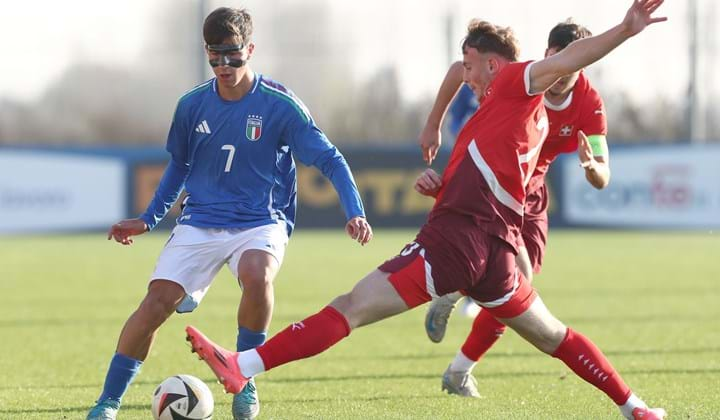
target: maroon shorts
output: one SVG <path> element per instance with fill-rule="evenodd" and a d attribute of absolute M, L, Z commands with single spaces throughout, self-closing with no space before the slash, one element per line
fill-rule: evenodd
<path fill-rule="evenodd" d="M 519 246 L 524 246 L 528 253 L 533 271 L 538 274 L 541 268 L 547 242 L 548 232 L 548 217 L 547 213 L 548 201 L 547 186 L 544 184 L 539 188 L 527 194 L 524 212 L 524 217 L 519 242 Z"/>
<path fill-rule="evenodd" d="M 477 277 L 451 278 L 447 276 L 454 271 L 458 272 L 463 270 L 452 270 L 445 266 L 452 262 L 441 258 L 434 258 L 433 250 L 441 249 L 434 246 L 426 248 L 418 242 L 409 243 L 395 258 L 387 261 L 379 267 L 380 271 L 390 273 L 389 280 L 409 308 L 413 308 L 434 298 L 460 289 L 497 318 L 512 318 L 525 312 L 535 299 L 536 293 L 524 276 L 516 269 L 515 258 L 511 247 L 501 240 L 488 235 L 487 253 L 478 259 L 471 269 L 477 270 Z"/>

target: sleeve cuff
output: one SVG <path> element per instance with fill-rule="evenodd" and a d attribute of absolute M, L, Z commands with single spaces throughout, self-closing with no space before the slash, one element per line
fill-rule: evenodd
<path fill-rule="evenodd" d="M 543 93 L 542 91 L 540 92 L 532 92 L 531 89 L 530 71 L 531 67 L 535 64 L 535 60 L 527 64 L 524 70 L 524 75 L 525 91 L 526 95 L 531 96 L 535 96 Z"/>

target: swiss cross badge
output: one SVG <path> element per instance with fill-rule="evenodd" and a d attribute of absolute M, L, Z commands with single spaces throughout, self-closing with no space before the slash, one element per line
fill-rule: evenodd
<path fill-rule="evenodd" d="M 262 117 L 257 115 L 249 115 L 247 119 L 246 128 L 246 136 L 248 140 L 252 141 L 256 141 L 260 139 L 262 132 Z"/>
<path fill-rule="evenodd" d="M 573 126 L 571 125 L 563 125 L 560 130 L 559 132 L 559 136 L 563 136 L 567 137 L 572 135 L 573 130 Z"/>

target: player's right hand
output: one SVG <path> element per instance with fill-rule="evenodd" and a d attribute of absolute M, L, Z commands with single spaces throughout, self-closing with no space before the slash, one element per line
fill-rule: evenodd
<path fill-rule="evenodd" d="M 667 21 L 667 17 L 653 17 L 652 14 L 663 4 L 664 0 L 633 0 L 633 3 L 629 9 L 622 23 L 629 34 L 629 36 L 633 36 L 645 29 L 648 26 L 655 23 Z"/>
<path fill-rule="evenodd" d="M 347 233 L 351 238 L 359 243 L 364 246 L 366 244 L 371 240 L 373 236 L 372 229 L 370 225 L 364 217 L 360 216 L 356 216 L 348 221 L 345 228 Z"/>
<path fill-rule="evenodd" d="M 583 131 L 579 129 L 578 133 L 578 147 L 577 151 L 580 162 L 580 166 L 583 168 L 587 168 L 591 167 L 595 164 L 594 159 L 592 148 L 587 137 Z"/>
<path fill-rule="evenodd" d="M 427 196 L 436 197 L 439 190 L 442 185 L 442 180 L 440 176 L 432 169 L 428 168 L 424 172 L 420 174 L 416 180 L 414 187 L 416 191 L 423 195 Z"/>
<path fill-rule="evenodd" d="M 418 140 L 423 154 L 423 159 L 429 166 L 432 162 L 436 157 L 441 143 L 441 137 L 440 130 L 426 125 L 422 131 Z"/>
<path fill-rule="evenodd" d="M 137 218 L 133 219 L 129 219 L 123 220 L 111 226 L 108 232 L 107 240 L 115 239 L 115 241 L 124 245 L 130 245 L 133 243 L 132 236 L 136 236 L 145 233 L 148 229 L 146 224 L 142 219 Z"/>

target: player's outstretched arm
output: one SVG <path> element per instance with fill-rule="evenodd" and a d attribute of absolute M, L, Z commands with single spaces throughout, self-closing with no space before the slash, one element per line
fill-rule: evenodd
<path fill-rule="evenodd" d="M 587 137 L 583 131 L 578 131 L 578 155 L 580 162 L 580 166 L 584 168 L 587 181 L 597 189 L 603 189 L 609 184 L 610 178 L 609 158 L 606 145 L 602 154 L 598 154 L 594 149 L 590 139 Z"/>
<path fill-rule="evenodd" d="M 140 235 L 148 231 L 148 227 L 144 220 L 137 218 L 133 219 L 126 219 L 112 225 L 109 229 L 107 239 L 109 240 L 114 239 L 115 241 L 124 245 L 131 245 L 133 242 L 132 236 Z"/>
<path fill-rule="evenodd" d="M 633 0 L 631 6 L 628 10 L 624 19 L 620 24 L 599 35 L 575 41 L 559 53 L 534 63 L 530 70 L 530 93 L 541 93 L 551 86 L 561 77 L 581 69 L 597 61 L 628 39 L 644 30 L 648 26 L 655 23 L 666 21 L 667 17 L 653 17 L 652 14 L 663 4 L 664 0 Z"/>
<path fill-rule="evenodd" d="M 463 81 L 463 69 L 462 62 L 458 61 L 451 65 L 445 77 L 437 94 L 434 104 L 419 138 L 419 143 L 422 150 L 424 160 L 429 166 L 437 155 L 441 142 L 440 128 L 452 100 L 457 93 L 461 86 Z"/>

